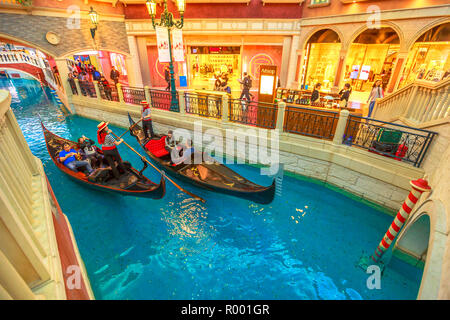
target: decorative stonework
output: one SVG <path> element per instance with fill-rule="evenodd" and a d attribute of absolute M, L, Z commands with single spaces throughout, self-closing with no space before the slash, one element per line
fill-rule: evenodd
<path fill-rule="evenodd" d="M 267 19 L 189 19 L 184 22 L 183 32 L 186 33 L 200 31 L 204 33 L 211 32 L 236 32 L 243 33 L 250 32 L 254 33 L 259 30 L 263 34 L 282 34 L 286 35 L 293 34 L 298 34 L 300 30 L 300 20 L 294 19 L 282 19 L 277 20 Z M 154 30 L 151 24 L 143 20 L 125 21 L 126 25 L 126 29 L 129 34 L 135 35 L 154 34 Z"/>
<path fill-rule="evenodd" d="M 59 17 L 32 15 L 4 13 L 0 13 L 0 37 L 10 38 L 42 50 L 55 57 L 62 57 L 74 52 L 94 49 L 94 45 L 90 33 L 90 22 L 85 19 L 80 19 L 80 29 L 71 29 L 67 28 L 67 18 L 63 17 Z M 127 54 L 129 51 L 126 31 L 124 22 L 116 21 L 101 21 L 96 32 L 96 40 L 99 48 Z M 60 43 L 56 45 L 52 45 L 47 41 L 45 35 L 50 31 L 56 33 L 61 39 Z"/>

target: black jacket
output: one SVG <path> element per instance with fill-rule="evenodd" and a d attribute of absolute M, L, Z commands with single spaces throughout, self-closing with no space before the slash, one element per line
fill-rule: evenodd
<path fill-rule="evenodd" d="M 311 102 L 314 102 L 319 99 L 319 91 L 315 89 L 312 93 L 311 98 Z"/>
<path fill-rule="evenodd" d="M 346 100 L 348 102 L 350 94 L 351 94 L 351 89 L 342 89 L 339 93 L 341 102 L 342 100 Z"/>

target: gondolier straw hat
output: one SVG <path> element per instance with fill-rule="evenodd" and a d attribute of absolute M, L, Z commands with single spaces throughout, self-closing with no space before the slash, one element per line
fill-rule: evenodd
<path fill-rule="evenodd" d="M 110 122 L 106 122 L 102 121 L 97 127 L 98 128 L 98 132 L 102 131 L 109 123 Z"/>
<path fill-rule="evenodd" d="M 146 100 L 141 100 L 140 104 L 141 103 L 143 105 L 149 105 L 148 101 Z"/>

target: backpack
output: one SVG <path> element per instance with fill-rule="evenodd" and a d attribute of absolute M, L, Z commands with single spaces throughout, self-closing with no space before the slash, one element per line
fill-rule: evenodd
<path fill-rule="evenodd" d="M 244 86 L 249 89 L 252 87 L 252 79 L 248 76 L 247 76 L 244 81 Z"/>
<path fill-rule="evenodd" d="M 94 80 L 98 81 L 99 80 L 101 76 L 99 72 L 96 70 L 95 72 L 94 70 L 93 76 Z"/>

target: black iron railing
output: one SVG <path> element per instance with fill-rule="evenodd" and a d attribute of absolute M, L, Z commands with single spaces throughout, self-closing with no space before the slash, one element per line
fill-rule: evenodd
<path fill-rule="evenodd" d="M 141 101 L 146 100 L 145 96 L 145 92 L 143 88 L 132 87 L 126 86 L 122 86 L 122 90 L 124 102 L 137 105 L 140 105 Z"/>
<path fill-rule="evenodd" d="M 277 115 L 277 105 L 268 103 L 235 99 L 231 99 L 229 105 L 229 120 L 233 122 L 241 123 L 269 129 L 274 129 L 276 125 Z"/>
<path fill-rule="evenodd" d="M 81 94 L 85 96 L 90 96 L 88 97 L 96 98 L 97 97 L 95 89 L 94 83 L 89 81 L 80 80 L 79 83 L 80 88 L 81 90 Z"/>
<path fill-rule="evenodd" d="M 114 83 L 109 83 L 108 85 L 104 85 L 100 82 L 99 81 L 98 85 L 100 93 L 102 99 L 106 100 L 119 102 L 119 99 L 117 89 Z"/>
<path fill-rule="evenodd" d="M 151 89 L 150 92 L 151 102 L 151 106 L 154 108 L 170 111 L 174 111 L 177 112 L 180 110 L 171 110 L 172 95 L 170 91 Z M 179 99 L 178 92 L 176 98 Z"/>
<path fill-rule="evenodd" d="M 222 98 L 217 96 L 213 96 L 203 95 L 191 93 L 185 93 L 185 101 L 186 113 L 198 115 L 206 117 L 221 119 L 222 115 Z"/>
<path fill-rule="evenodd" d="M 77 95 L 78 95 L 78 92 L 76 86 L 75 80 L 73 78 L 69 78 L 68 80 L 72 93 L 72 94 Z"/>
<path fill-rule="evenodd" d="M 435 132 L 414 128 L 406 126 L 363 117 L 349 115 L 344 136 L 342 142 L 345 144 L 366 149 L 371 152 L 412 164 L 416 167 L 420 167 L 434 138 L 438 134 Z"/>
<path fill-rule="evenodd" d="M 318 110 L 294 106 L 287 106 L 285 112 L 284 126 L 283 129 L 286 132 L 309 136 L 322 139 L 331 140 L 333 139 L 339 117 L 339 113 L 337 112 L 323 110 Z"/>

